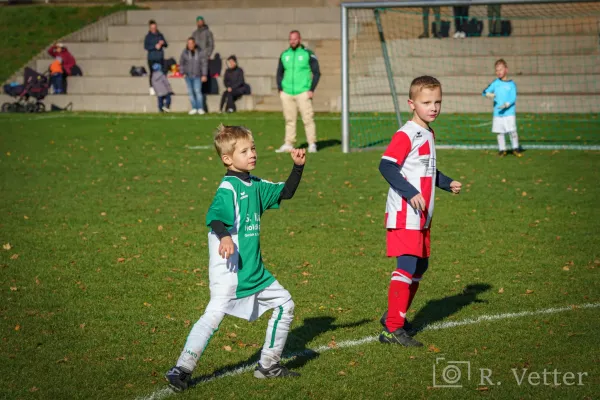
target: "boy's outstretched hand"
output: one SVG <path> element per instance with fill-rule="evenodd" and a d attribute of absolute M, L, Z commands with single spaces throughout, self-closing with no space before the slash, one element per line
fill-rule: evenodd
<path fill-rule="evenodd" d="M 450 184 L 450 188 L 453 193 L 458 194 L 460 193 L 462 187 L 462 183 L 457 181 L 452 181 Z"/>
<path fill-rule="evenodd" d="M 294 149 L 290 152 L 293 160 L 296 165 L 304 165 L 306 161 L 306 149 Z"/>
<path fill-rule="evenodd" d="M 221 239 L 219 249 L 219 254 L 222 258 L 227 259 L 235 252 L 234 244 L 231 237 L 230 236 L 226 236 Z"/>

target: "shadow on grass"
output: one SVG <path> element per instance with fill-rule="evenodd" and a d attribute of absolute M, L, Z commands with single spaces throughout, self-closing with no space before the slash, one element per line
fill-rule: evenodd
<path fill-rule="evenodd" d="M 322 150 L 329 147 L 339 146 L 341 145 L 341 141 L 337 139 L 327 139 L 329 140 L 325 140 L 317 141 L 317 146 L 318 150 Z M 308 147 L 308 143 L 302 143 L 302 144 L 297 147 L 299 148 L 306 148 Z"/>
<path fill-rule="evenodd" d="M 300 368 L 310 361 L 318 357 L 318 353 L 306 347 L 308 343 L 322 334 L 340 329 L 357 327 L 373 321 L 365 319 L 356 322 L 345 324 L 334 324 L 336 318 L 329 316 L 306 318 L 302 325 L 295 328 L 290 331 L 286 344 L 285 351 L 282 358 L 291 359 L 286 365 L 290 369 Z M 221 368 L 210 375 L 199 376 L 193 379 L 189 386 L 192 387 L 204 382 L 210 381 L 221 376 L 234 375 L 253 369 L 260 358 L 260 354 L 261 350 L 259 349 L 251 356 L 247 360 Z"/>
<path fill-rule="evenodd" d="M 470 284 L 465 287 L 461 293 L 455 295 L 433 300 L 429 300 L 417 313 L 410 321 L 412 326 L 411 334 L 415 334 L 425 329 L 427 326 L 446 319 L 455 314 L 463 308 L 474 303 L 486 303 L 487 301 L 478 299 L 477 296 L 481 293 L 488 291 L 492 286 L 486 283 L 480 283 L 476 284 Z M 387 315 L 387 310 L 382 317 L 383 322 Z"/>
<path fill-rule="evenodd" d="M 449 296 L 439 299 L 429 300 L 417 313 L 412 320 L 413 329 L 416 333 L 422 330 L 427 326 L 448 318 L 460 311 L 461 309 L 474 303 L 486 303 L 486 300 L 478 299 L 478 295 L 489 290 L 492 286 L 486 283 L 478 283 L 476 284 L 470 284 L 465 287 L 462 292 L 455 295 Z"/>

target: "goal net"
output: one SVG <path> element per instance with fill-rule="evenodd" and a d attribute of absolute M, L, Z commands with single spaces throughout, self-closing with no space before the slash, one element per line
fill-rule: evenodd
<path fill-rule="evenodd" d="M 503 58 L 508 66 L 508 78 L 515 82 L 518 94 L 516 104 L 518 134 L 523 148 L 550 148 L 600 149 L 600 2 L 540 2 L 536 0 L 487 4 L 483 1 L 452 2 L 426 1 L 363 3 L 342 3 L 342 84 L 343 147 L 346 152 L 386 145 L 399 126 L 410 118 L 407 102 L 409 85 L 413 78 L 422 75 L 433 75 L 441 81 L 443 93 L 442 114 L 434 124 L 438 147 L 496 148 L 496 135 L 491 133 L 494 101 L 482 96 L 482 92 L 495 78 L 495 61 Z"/>

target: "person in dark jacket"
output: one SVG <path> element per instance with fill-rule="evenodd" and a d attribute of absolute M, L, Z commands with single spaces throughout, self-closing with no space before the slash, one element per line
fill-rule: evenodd
<path fill-rule="evenodd" d="M 73 68 L 76 66 L 76 61 L 74 57 L 65 46 L 61 43 L 57 43 L 50 47 L 47 51 L 49 55 L 55 59 L 59 56 L 61 58 L 63 71 L 62 76 L 62 93 L 67 94 L 67 76 L 71 76 Z"/>
<path fill-rule="evenodd" d="M 155 63 L 159 63 L 162 66 L 164 66 L 164 48 L 168 47 L 168 43 L 162 34 L 158 30 L 156 21 L 150 19 L 149 24 L 149 31 L 144 40 L 144 49 L 148 52 L 147 56 L 149 71 L 149 78 L 150 90 L 149 88 L 150 95 L 155 95 L 154 91 L 152 87 L 152 68 Z"/>
<path fill-rule="evenodd" d="M 210 59 L 214 50 L 214 39 L 213 35 L 205 21 L 201 15 L 196 18 L 197 25 L 197 29 L 192 33 L 192 36 L 199 47 L 203 49 L 206 54 L 208 59 Z"/>
<path fill-rule="evenodd" d="M 231 55 L 227 60 L 228 69 L 225 71 L 224 78 L 224 82 L 225 90 L 222 96 L 220 104 L 220 111 L 222 111 L 225 104 L 226 106 L 226 111 L 231 113 L 236 111 L 235 102 L 245 94 L 250 94 L 250 88 L 245 82 L 243 68 L 238 67 L 236 55 Z"/>
<path fill-rule="evenodd" d="M 190 115 L 197 114 L 205 114 L 204 103 L 204 96 L 202 92 L 202 83 L 207 81 L 208 71 L 208 58 L 204 50 L 198 47 L 194 39 L 190 37 L 187 42 L 187 46 L 183 51 L 180 57 L 180 71 L 183 75 L 185 79 L 192 108 L 189 113 Z"/>

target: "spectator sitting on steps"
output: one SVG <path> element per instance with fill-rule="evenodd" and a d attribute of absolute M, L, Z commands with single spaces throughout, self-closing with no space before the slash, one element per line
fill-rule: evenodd
<path fill-rule="evenodd" d="M 224 82 L 225 90 L 222 95 L 220 106 L 220 111 L 222 111 L 225 104 L 226 106 L 226 110 L 229 114 L 236 111 L 235 102 L 244 95 L 250 94 L 250 87 L 245 82 L 243 69 L 238 66 L 236 55 L 231 55 L 227 60 L 228 67 L 224 75 Z"/>
<path fill-rule="evenodd" d="M 207 59 L 211 59 L 214 49 L 214 39 L 213 35 L 208 26 L 201 15 L 196 18 L 197 25 L 197 29 L 191 35 L 195 42 L 206 54 Z"/>

